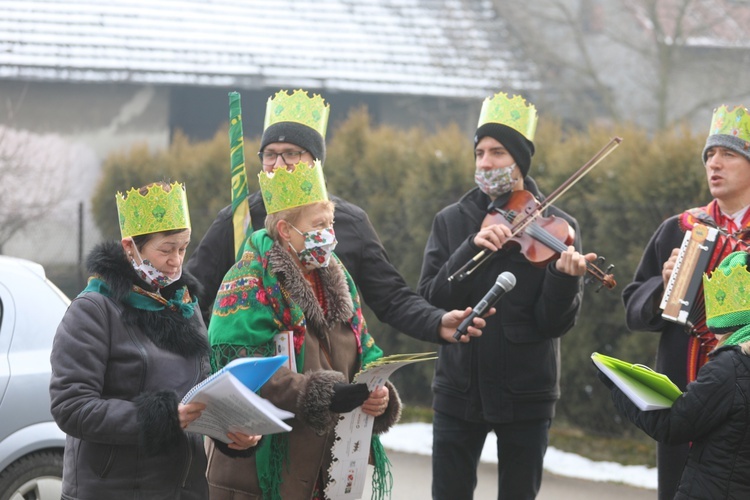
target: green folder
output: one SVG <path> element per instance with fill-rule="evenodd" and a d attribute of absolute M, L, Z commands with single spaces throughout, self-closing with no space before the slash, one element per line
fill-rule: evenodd
<path fill-rule="evenodd" d="M 617 385 L 636 406 L 645 411 L 670 408 L 675 400 L 683 393 L 666 375 L 658 373 L 643 365 L 630 363 L 611 357 L 594 352 L 591 357 L 596 366 Z"/>

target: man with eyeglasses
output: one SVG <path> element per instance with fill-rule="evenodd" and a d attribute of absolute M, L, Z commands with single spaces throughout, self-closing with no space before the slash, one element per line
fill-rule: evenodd
<path fill-rule="evenodd" d="M 468 310 L 455 310 L 448 312 L 430 305 L 426 300 L 409 288 L 404 279 L 390 261 L 382 244 L 365 211 L 359 207 L 337 196 L 330 195 L 330 199 L 335 203 L 334 228 L 338 242 L 335 252 L 351 275 L 364 301 L 380 320 L 416 339 L 435 343 L 454 342 L 453 335 L 463 319 L 469 315 Z M 190 258 L 186 266 L 187 270 L 200 281 L 205 288 L 201 308 L 205 322 L 209 323 L 217 291 L 225 274 L 235 263 L 232 205 L 221 210 Z M 279 168 L 289 168 L 301 162 L 309 164 L 316 160 L 324 164 L 326 153 L 324 136 L 312 127 L 293 121 L 280 121 L 267 126 L 262 135 L 259 156 L 264 171 L 269 172 Z M 259 190 L 248 197 L 253 230 L 263 229 L 267 213 Z M 479 336 L 486 323 L 483 318 L 475 318 L 467 336 L 461 337 L 461 342 L 468 342 L 470 337 Z"/>

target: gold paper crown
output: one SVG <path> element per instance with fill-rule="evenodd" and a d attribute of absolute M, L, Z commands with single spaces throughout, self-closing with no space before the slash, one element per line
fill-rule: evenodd
<path fill-rule="evenodd" d="M 737 137 L 742 140 L 750 142 L 750 113 L 746 107 L 741 105 L 736 106 L 730 110 L 727 105 L 722 105 L 714 110 L 712 117 L 709 135 L 729 135 Z"/>
<path fill-rule="evenodd" d="M 726 326 L 733 326 L 737 324 L 737 320 L 732 320 L 732 316 L 740 317 L 750 312 L 750 274 L 745 265 L 736 265 L 730 269 L 729 274 L 725 274 L 724 270 L 718 268 L 714 270 L 710 278 L 704 273 L 703 278 L 706 316 L 707 323 L 711 326 L 721 327 Z"/>
<path fill-rule="evenodd" d="M 269 126 L 279 122 L 296 122 L 316 130 L 325 139 L 330 107 L 320 95 L 314 93 L 312 99 L 305 90 L 297 89 L 290 96 L 285 90 L 281 90 L 267 101 L 265 120 L 263 129 L 266 130 Z"/>
<path fill-rule="evenodd" d="M 122 238 L 177 229 L 187 229 L 191 228 L 185 185 L 175 182 L 170 185 L 169 191 L 160 183 L 151 184 L 145 187 L 146 194 L 141 194 L 140 189 L 132 188 L 124 195 L 118 191 L 116 195 L 116 201 Z"/>
<path fill-rule="evenodd" d="M 524 136 L 528 140 L 533 142 L 538 120 L 537 112 L 535 106 L 528 102 L 520 95 L 515 95 L 511 99 L 504 91 L 496 94 L 491 98 L 486 98 L 483 102 L 477 128 L 487 123 L 497 123 L 505 125 L 512 128 Z"/>
<path fill-rule="evenodd" d="M 284 210 L 317 202 L 328 200 L 327 191 L 321 163 L 316 160 L 312 165 L 302 162 L 298 163 L 291 172 L 285 168 L 278 168 L 271 172 L 261 171 L 258 175 L 262 196 L 268 215 Z"/>

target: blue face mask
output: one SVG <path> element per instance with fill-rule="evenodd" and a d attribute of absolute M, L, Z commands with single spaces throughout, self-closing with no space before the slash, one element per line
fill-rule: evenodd
<path fill-rule="evenodd" d="M 514 162 L 511 166 L 485 170 L 477 169 L 475 173 L 475 182 L 480 190 L 492 198 L 496 198 L 510 191 L 517 180 L 513 178 L 513 171 L 516 164 Z"/>

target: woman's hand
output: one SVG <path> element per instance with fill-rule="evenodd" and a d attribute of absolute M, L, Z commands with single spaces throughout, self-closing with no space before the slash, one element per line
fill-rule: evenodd
<path fill-rule="evenodd" d="M 383 386 L 376 389 L 371 392 L 369 397 L 362 405 L 363 412 L 374 417 L 380 416 L 384 414 L 387 408 L 389 400 L 389 391 L 387 387 Z"/>
<path fill-rule="evenodd" d="M 206 407 L 206 405 L 202 403 L 192 403 L 184 404 L 180 403 L 178 406 L 178 413 L 180 425 L 182 429 L 187 428 L 190 423 L 199 418 L 202 412 Z"/>
<path fill-rule="evenodd" d="M 231 432 L 226 435 L 233 441 L 227 445 L 230 448 L 236 450 L 244 450 L 253 447 L 257 445 L 262 436 L 263 435 L 249 435 L 237 432 L 232 434 Z"/>

